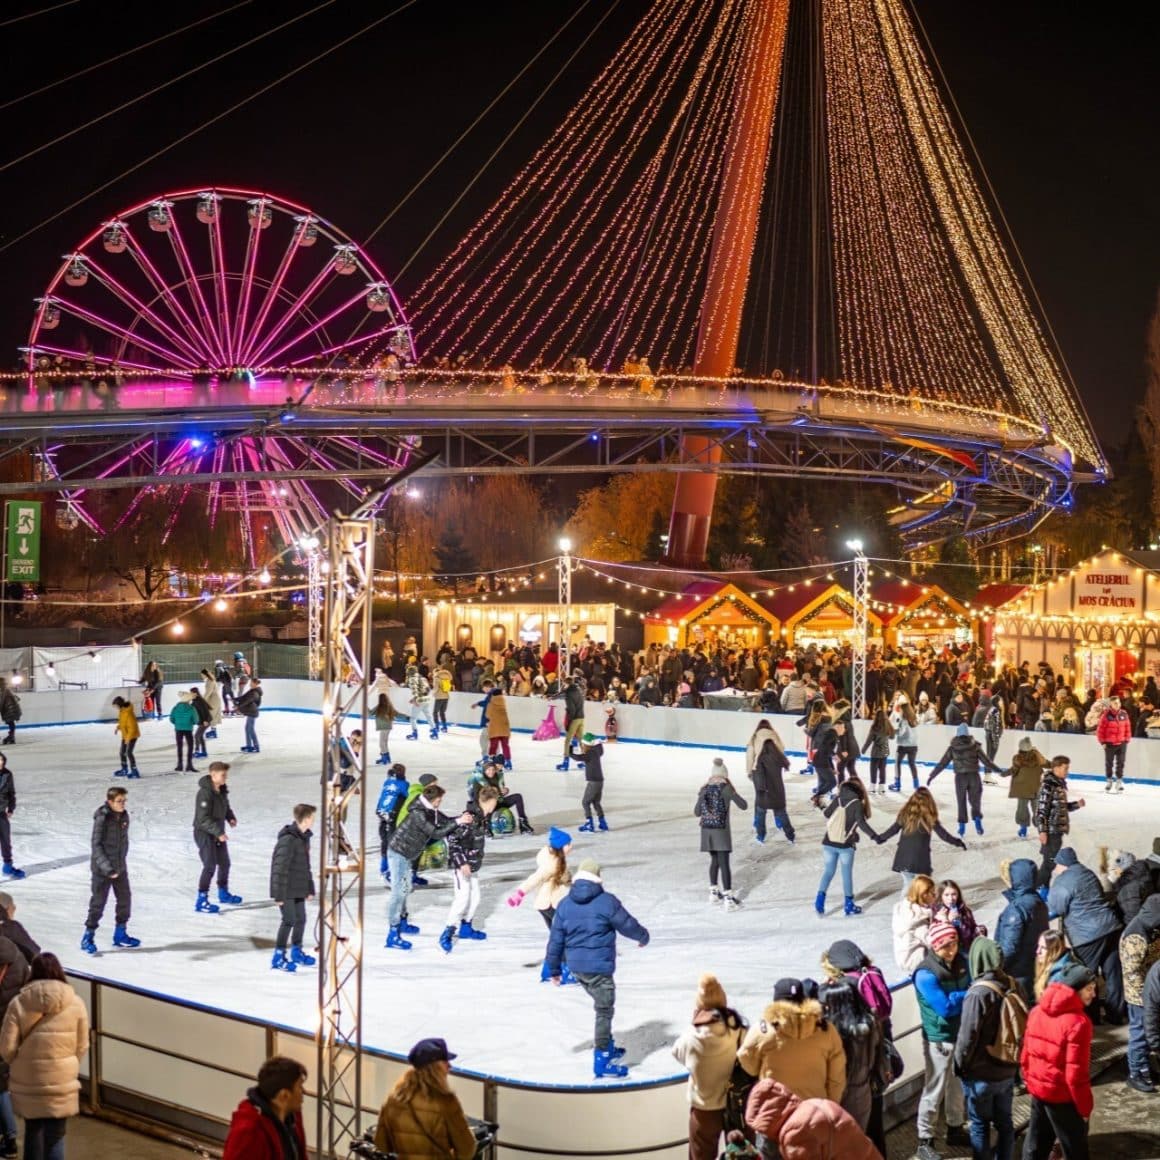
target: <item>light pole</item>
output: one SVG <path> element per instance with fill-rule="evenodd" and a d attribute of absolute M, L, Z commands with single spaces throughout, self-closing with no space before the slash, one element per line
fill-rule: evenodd
<path fill-rule="evenodd" d="M 558 600 L 561 610 L 561 648 L 562 654 L 560 665 L 561 681 L 571 676 L 570 646 L 571 640 L 572 571 L 573 561 L 571 553 L 572 543 L 568 537 L 561 537 L 559 543 L 560 555 L 558 559 Z"/>
<path fill-rule="evenodd" d="M 863 550 L 863 543 L 859 538 L 846 541 L 846 547 L 854 553 L 853 606 L 853 635 L 851 696 L 852 712 L 855 717 L 862 716 L 865 710 L 866 664 L 868 621 L 868 561 Z"/>

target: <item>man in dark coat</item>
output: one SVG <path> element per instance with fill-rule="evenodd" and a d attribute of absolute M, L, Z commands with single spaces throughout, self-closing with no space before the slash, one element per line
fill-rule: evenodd
<path fill-rule="evenodd" d="M 1119 949 L 1121 923 L 1113 906 L 1107 901 L 1099 880 L 1093 871 L 1079 863 L 1074 849 L 1065 846 L 1056 857 L 1056 864 L 1064 869 L 1053 878 L 1047 901 L 1050 916 L 1062 918 L 1063 929 L 1074 956 L 1092 971 L 1102 973 L 1105 980 L 1104 1010 L 1109 1023 L 1122 1024 L 1125 1018 L 1122 973 Z"/>
<path fill-rule="evenodd" d="M 1153 965 L 1160 961 L 1160 895 L 1152 895 L 1144 903 L 1138 915 L 1126 926 L 1120 939 L 1119 954 L 1123 978 L 1123 986 L 1129 1020 L 1128 1061 L 1128 1085 L 1147 1094 L 1155 1091 L 1150 1072 L 1145 1022 L 1144 991 L 1147 976 Z"/>
<path fill-rule="evenodd" d="M 577 677 L 568 680 L 563 695 L 564 703 L 563 760 L 556 768 L 561 771 L 567 771 L 573 747 L 584 732 L 584 717 L 585 703 L 584 688 Z"/>
<path fill-rule="evenodd" d="M 244 729 L 246 744 L 242 748 L 242 752 L 259 753 L 260 749 L 256 733 L 256 722 L 259 716 L 263 695 L 263 690 L 259 678 L 254 678 L 244 693 L 240 692 L 235 701 L 235 708 L 245 719 Z"/>
<path fill-rule="evenodd" d="M 270 883 L 270 896 L 281 909 L 281 922 L 276 938 L 276 946 L 271 968 L 294 972 L 298 965 L 313 966 L 317 960 L 301 951 L 306 919 L 306 901 L 315 895 L 315 886 L 311 871 L 310 842 L 316 807 L 305 803 L 294 806 L 293 822 L 285 825 L 279 833 L 272 857 Z"/>
<path fill-rule="evenodd" d="M 790 766 L 790 762 L 772 738 L 766 738 L 758 755 L 756 766 L 749 775 L 754 784 L 755 792 L 754 825 L 756 840 L 763 844 L 766 838 L 766 810 L 773 810 L 776 828 L 780 828 L 791 845 L 795 841 L 795 831 L 788 814 L 783 774 Z"/>
<path fill-rule="evenodd" d="M 212 762 L 208 774 L 200 778 L 196 797 L 193 832 L 202 866 L 195 909 L 199 912 L 218 913 L 219 907 L 208 901 L 208 894 L 215 872 L 217 876 L 219 902 L 234 905 L 242 903 L 241 897 L 230 893 L 228 886 L 230 867 L 227 827 L 236 827 L 237 820 L 229 802 L 227 780 L 230 765 L 223 762 Z"/>
<path fill-rule="evenodd" d="M 1070 813 L 1085 806 L 1085 798 L 1069 801 L 1066 781 L 1070 768 L 1070 758 L 1058 755 L 1052 759 L 1051 769 L 1043 774 L 1036 800 L 1034 819 L 1039 838 L 1042 858 L 1036 884 L 1042 889 L 1050 885 L 1057 856 L 1070 829 Z"/>
<path fill-rule="evenodd" d="M 600 865 L 589 858 L 581 863 L 568 896 L 560 902 L 552 923 L 545 963 L 545 972 L 555 985 L 561 984 L 562 965 L 564 961 L 595 1003 L 594 1072 L 596 1077 L 628 1075 L 628 1067 L 613 1062 L 624 1054 L 624 1049 L 616 1047 L 612 1034 L 615 994 L 616 934 L 620 933 L 644 948 L 650 940 L 649 932 L 626 910 L 617 897 L 603 890 Z"/>
<path fill-rule="evenodd" d="M 1036 865 L 1031 859 L 1018 859 L 1001 868 L 1001 873 L 1009 882 L 1009 888 L 1002 892 L 1007 904 L 999 916 L 995 930 L 995 940 L 1002 952 L 1005 969 L 1018 983 L 1026 998 L 1030 1000 L 1034 992 L 1035 956 L 1039 937 L 1049 926 L 1048 909 L 1036 890 Z"/>
<path fill-rule="evenodd" d="M 1157 892 L 1150 868 L 1146 860 L 1137 860 L 1130 851 L 1119 851 L 1108 868 L 1108 877 L 1119 913 L 1125 925 L 1131 922 L 1139 912 L 1145 900 Z"/>
<path fill-rule="evenodd" d="M 39 943 L 31 936 L 23 925 L 15 919 L 16 904 L 12 896 L 4 892 L 0 892 L 0 936 L 6 937 L 18 947 L 29 964 L 42 951 Z"/>
<path fill-rule="evenodd" d="M 988 758 L 977 741 L 970 734 L 970 727 L 963 721 L 958 725 L 956 735 L 928 778 L 926 785 L 930 786 L 936 776 L 949 765 L 953 767 L 955 778 L 955 789 L 957 804 L 958 833 L 961 838 L 965 834 L 969 806 L 970 814 L 979 835 L 984 834 L 981 811 L 982 783 L 979 770 L 980 765 L 997 774 L 1001 768 Z"/>
<path fill-rule="evenodd" d="M 233 1114 L 223 1153 L 223 1160 L 308 1160 L 302 1113 L 306 1068 L 298 1061 L 285 1057 L 272 1057 L 264 1062 L 258 1073 L 256 1086 L 250 1088 Z"/>
<path fill-rule="evenodd" d="M 129 816 L 127 812 L 127 790 L 119 785 L 108 788 L 105 802 L 94 814 L 94 823 L 91 838 L 91 896 L 81 949 L 90 954 L 98 953 L 94 937 L 104 911 L 110 889 L 114 892 L 116 905 L 113 946 L 133 948 L 140 945 L 140 940 L 129 936 L 126 928 L 131 915 L 131 888 L 127 868 L 127 855 L 129 847 Z"/>

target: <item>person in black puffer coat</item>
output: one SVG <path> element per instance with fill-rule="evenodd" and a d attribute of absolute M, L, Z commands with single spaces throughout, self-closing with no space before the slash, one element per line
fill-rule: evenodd
<path fill-rule="evenodd" d="M 1108 877 L 1121 918 L 1125 924 L 1130 923 L 1138 914 L 1145 900 L 1155 893 L 1155 884 L 1147 862 L 1137 860 L 1129 851 L 1120 851 L 1113 856 L 1108 871 Z"/>
<path fill-rule="evenodd" d="M 1049 926 L 1047 906 L 1040 897 L 1035 887 L 1037 867 L 1031 859 L 1018 859 L 1000 864 L 1000 876 L 1010 885 L 1002 894 L 1008 903 L 999 916 L 995 932 L 995 941 L 1002 952 L 1005 969 L 1019 984 L 1029 1002 L 1034 994 L 1035 958 L 1039 937 Z"/>
<path fill-rule="evenodd" d="M 970 734 L 970 727 L 964 722 L 959 724 L 957 731 L 948 748 L 928 777 L 927 786 L 931 785 L 936 776 L 948 765 L 952 765 L 955 777 L 955 789 L 958 812 L 958 833 L 960 837 L 964 835 L 969 811 L 978 835 L 984 834 L 981 802 L 982 794 L 982 784 L 979 771 L 980 765 L 995 773 L 1001 772 L 1001 768 L 988 758 L 977 741 Z"/>
<path fill-rule="evenodd" d="M 749 776 L 753 782 L 755 791 L 754 814 L 754 827 L 757 841 L 763 844 L 766 838 L 766 811 L 773 810 L 775 823 L 792 845 L 795 838 L 795 831 L 789 818 L 783 777 L 783 773 L 790 767 L 790 763 L 774 739 L 770 737 L 764 741 L 755 765 Z"/>
<path fill-rule="evenodd" d="M 212 762 L 208 773 L 200 778 L 196 795 L 193 834 L 202 865 L 195 908 L 198 912 L 216 913 L 219 908 L 208 901 L 208 892 L 216 872 L 217 877 L 219 902 L 236 905 L 241 903 L 242 898 L 229 892 L 230 859 L 227 829 L 236 826 L 237 820 L 229 801 L 227 779 L 230 766 L 224 762 Z"/>
<path fill-rule="evenodd" d="M 279 833 L 272 856 L 270 882 L 270 896 L 281 908 L 282 921 L 277 934 L 272 968 L 293 972 L 299 964 L 311 966 L 315 960 L 301 951 L 306 919 L 306 900 L 315 895 L 315 886 L 311 871 L 310 842 L 317 807 L 307 804 L 298 804 L 293 811 L 294 821 L 284 826 Z"/>
<path fill-rule="evenodd" d="M 140 941 L 129 936 L 126 929 L 131 913 L 132 896 L 127 866 L 129 843 L 129 815 L 126 807 L 128 792 L 120 786 L 113 786 L 107 791 L 105 803 L 94 812 L 94 823 L 91 838 L 91 896 L 81 949 L 90 954 L 97 954 L 94 936 L 106 905 L 110 888 L 115 896 L 115 926 L 113 942 L 115 946 L 136 947 Z"/>
<path fill-rule="evenodd" d="M 0 936 L 0 1021 L 1 1023 L 10 1003 L 30 978 L 30 966 L 20 948 L 8 938 Z M 0 1061 L 0 1127 L 4 1133 L 0 1155 L 12 1157 L 17 1156 L 17 1125 L 9 1091 L 9 1064 Z"/>

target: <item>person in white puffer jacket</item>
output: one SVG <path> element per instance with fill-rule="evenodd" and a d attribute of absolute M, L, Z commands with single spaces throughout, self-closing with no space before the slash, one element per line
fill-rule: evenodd
<path fill-rule="evenodd" d="M 725 1125 L 726 1097 L 737 1054 L 747 1029 L 746 1021 L 734 1010 L 728 1007 L 725 991 L 715 975 L 705 974 L 700 978 L 692 1022 L 673 1045 L 672 1054 L 689 1071 L 688 1096 L 690 1105 L 688 1157 L 692 1160 L 716 1160 L 720 1150 L 719 1141 Z"/>
<path fill-rule="evenodd" d="M 897 966 L 907 977 L 911 977 L 930 949 L 927 940 L 933 912 L 932 907 L 936 899 L 936 889 L 934 881 L 927 875 L 920 874 L 915 876 L 911 882 L 906 896 L 895 904 L 892 915 L 892 925 L 894 956 Z"/>
<path fill-rule="evenodd" d="M 9 1004 L 0 1032 L 0 1055 L 10 1066 L 10 1088 L 14 1109 L 25 1121 L 25 1156 L 48 1156 L 65 1135 L 67 1118 L 79 1115 L 79 1061 L 88 1050 L 89 1023 L 85 1006 L 67 980 L 58 957 L 45 951 L 32 960 L 30 981 Z"/>

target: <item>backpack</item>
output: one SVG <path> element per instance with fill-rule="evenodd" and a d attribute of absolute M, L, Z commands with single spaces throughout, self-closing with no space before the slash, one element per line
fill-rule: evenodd
<path fill-rule="evenodd" d="M 720 783 L 709 783 L 704 788 L 701 795 L 701 801 L 700 824 L 702 828 L 720 829 L 725 827 L 727 823 L 727 803 L 723 788 Z"/>
<path fill-rule="evenodd" d="M 726 1090 L 724 1113 L 724 1131 L 726 1135 L 733 1130 L 744 1132 L 748 1130 L 745 1120 L 745 1112 L 749 1096 L 759 1077 L 748 1074 L 739 1061 L 735 1061 Z"/>
<path fill-rule="evenodd" d="M 439 691 L 445 694 L 449 694 L 451 690 L 451 681 L 449 677 L 445 676 L 441 676 L 438 681 Z"/>
<path fill-rule="evenodd" d="M 839 803 L 834 810 L 829 819 L 826 830 L 826 839 L 831 843 L 843 845 L 847 842 L 856 827 L 857 823 L 848 827 L 846 826 L 847 812 L 851 803 L 843 805 Z"/>
<path fill-rule="evenodd" d="M 985 987 L 1001 996 L 999 1025 L 994 1041 L 986 1046 L 986 1052 L 997 1061 L 1010 1064 L 1018 1063 L 1020 1050 L 1028 1019 L 1028 1004 L 1015 987 L 1004 990 L 999 984 L 986 980 L 980 980 L 977 985 Z"/>

